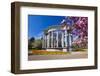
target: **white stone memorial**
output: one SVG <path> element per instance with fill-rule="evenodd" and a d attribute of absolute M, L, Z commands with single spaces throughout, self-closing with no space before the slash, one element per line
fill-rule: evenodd
<path fill-rule="evenodd" d="M 72 51 L 72 47 L 71 49 L 73 39 L 73 35 L 71 34 L 72 33 L 68 31 L 71 29 L 71 26 L 68 26 L 65 22 L 65 20 L 63 20 L 61 24 L 62 25 L 55 25 L 47 29 L 46 30 L 44 33 L 42 40 L 42 48 L 46 49 L 48 51 L 61 51 L 68 52 L 66 51 L 71 52 Z"/>

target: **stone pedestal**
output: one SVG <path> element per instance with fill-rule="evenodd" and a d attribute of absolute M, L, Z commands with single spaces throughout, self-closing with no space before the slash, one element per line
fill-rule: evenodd
<path fill-rule="evenodd" d="M 63 52 L 68 52 L 68 50 L 67 49 L 63 49 Z"/>
<path fill-rule="evenodd" d="M 56 49 L 46 49 L 46 51 L 60 51 L 62 50 Z"/>

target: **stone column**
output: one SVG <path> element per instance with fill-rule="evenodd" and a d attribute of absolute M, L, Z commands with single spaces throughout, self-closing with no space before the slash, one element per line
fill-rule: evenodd
<path fill-rule="evenodd" d="M 54 31 L 52 31 L 52 46 L 54 49 Z"/>
<path fill-rule="evenodd" d="M 53 49 L 53 30 L 51 33 L 51 46 Z"/>
<path fill-rule="evenodd" d="M 56 42 L 57 40 L 56 46 L 58 49 L 58 31 L 56 31 Z"/>
<path fill-rule="evenodd" d="M 64 46 L 64 32 L 62 30 L 62 41 L 61 39 L 62 43 L 62 49 Z"/>
<path fill-rule="evenodd" d="M 71 47 L 72 44 L 72 34 L 69 34 L 69 43 Z"/>
<path fill-rule="evenodd" d="M 67 38 L 67 30 L 63 31 L 65 32 L 65 37 L 64 42 L 65 40 L 65 45 L 63 51 L 65 52 L 69 51 L 67 49 L 67 41 L 68 43 Z"/>
<path fill-rule="evenodd" d="M 47 48 L 49 48 L 49 39 L 50 33 L 48 31 L 47 42 Z"/>
<path fill-rule="evenodd" d="M 44 48 L 46 48 L 46 45 L 45 47 L 46 43 L 46 36 L 44 36 Z"/>
<path fill-rule="evenodd" d="M 68 43 L 67 38 L 67 30 L 65 30 L 65 47 L 67 47 L 67 41 Z"/>
<path fill-rule="evenodd" d="M 53 38 L 54 36 L 53 43 L 54 43 L 53 47 L 56 48 L 56 36 L 57 38 L 56 33 L 54 30 Z"/>
<path fill-rule="evenodd" d="M 72 34 L 69 34 L 69 52 L 73 51 L 72 50 L 71 45 L 72 47 Z"/>

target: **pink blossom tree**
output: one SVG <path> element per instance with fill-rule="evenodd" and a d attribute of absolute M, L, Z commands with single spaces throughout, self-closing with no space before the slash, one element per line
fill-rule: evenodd
<path fill-rule="evenodd" d="M 79 37 L 72 43 L 76 44 L 81 47 L 87 46 L 88 38 L 88 18 L 86 17 L 71 17 L 71 18 L 74 22 L 73 28 L 74 26 L 72 33 L 74 35 Z"/>

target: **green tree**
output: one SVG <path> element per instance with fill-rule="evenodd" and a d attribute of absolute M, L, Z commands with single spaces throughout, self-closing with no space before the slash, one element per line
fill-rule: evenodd
<path fill-rule="evenodd" d="M 42 40 L 40 39 L 36 39 L 38 40 L 35 40 L 34 44 L 33 44 L 35 49 L 42 49 Z"/>
<path fill-rule="evenodd" d="M 28 42 L 28 49 L 31 49 L 35 46 L 33 46 L 35 39 L 34 37 L 33 37 L 29 39 Z"/>
<path fill-rule="evenodd" d="M 31 40 L 29 41 L 34 42 L 35 40 L 35 38 L 33 37 L 29 39 Z"/>

